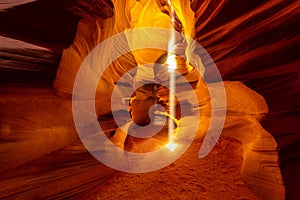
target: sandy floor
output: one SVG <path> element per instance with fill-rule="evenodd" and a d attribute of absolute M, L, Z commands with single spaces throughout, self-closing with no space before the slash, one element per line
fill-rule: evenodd
<path fill-rule="evenodd" d="M 206 158 L 200 159 L 198 157 L 199 148 L 201 145 L 201 139 L 196 139 L 189 149 L 184 155 L 171 165 L 160 170 L 143 174 L 134 174 L 121 172 L 115 177 L 111 179 L 107 182 L 87 195 L 85 199 L 137 199 L 187 199 L 216 200 L 220 199 L 225 200 L 229 199 L 238 200 L 257 199 L 246 186 L 242 180 L 240 172 L 242 161 L 242 150 L 241 145 L 238 141 L 228 138 L 220 138 L 218 143 Z"/>

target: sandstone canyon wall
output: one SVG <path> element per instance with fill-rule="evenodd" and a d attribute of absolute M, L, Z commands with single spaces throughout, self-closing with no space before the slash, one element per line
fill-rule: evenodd
<path fill-rule="evenodd" d="M 60 156 L 64 158 L 68 157 L 69 166 L 83 165 L 94 162 L 78 144 L 73 144 L 78 140 L 71 116 L 71 104 L 70 99 L 76 74 L 82 62 L 90 51 L 103 40 L 129 26 L 125 21 L 112 28 L 115 19 L 127 17 L 122 3 L 113 5 L 111 1 L 55 1 L 40 0 L 10 8 L 3 6 L 0 16 L 1 25 L 0 30 L 1 109 L 0 113 L 1 131 L 1 163 L 4 163 L 1 172 L 11 172 L 1 176 L 6 177 L 8 181 L 1 184 L 8 184 L 9 195 L 13 196 L 15 191 L 19 191 L 23 182 L 15 185 L 18 176 L 12 169 L 40 157 L 40 161 L 35 161 L 35 166 L 39 166 L 41 162 L 60 163 Z M 236 128 L 236 122 L 248 124 L 251 130 L 249 134 L 230 136 L 247 143 L 247 139 L 256 142 L 248 151 L 244 147 L 244 159 L 249 161 L 243 166 L 244 179 L 248 181 L 249 187 L 259 196 L 264 199 L 273 199 L 285 195 L 287 199 L 299 199 L 300 195 L 297 187 L 300 177 L 298 170 L 300 166 L 299 157 L 300 133 L 299 126 L 300 63 L 297 48 L 300 42 L 299 31 L 299 3 L 295 0 L 277 0 L 264 2 L 257 0 L 238 1 L 214 0 L 199 1 L 195 0 L 192 4 L 196 20 L 196 39 L 211 55 L 225 81 L 242 81 L 233 86 L 238 91 L 247 91 L 246 97 L 251 98 L 259 104 L 247 105 L 243 99 L 238 99 L 231 104 L 235 108 L 240 102 L 245 113 L 233 113 L 229 115 L 227 124 L 230 130 Z M 105 73 L 118 75 L 112 79 L 104 77 L 100 82 L 99 93 L 109 95 L 115 81 L 125 72 L 136 64 L 131 54 L 119 57 Z M 88 189 L 77 180 L 70 180 L 74 186 L 61 188 L 58 193 L 67 196 L 80 194 Z M 206 81 L 211 84 L 220 80 L 215 76 L 209 60 L 202 58 L 206 68 Z M 104 173 L 98 173 L 92 183 L 104 181 L 115 172 L 103 167 L 98 168 L 93 166 L 93 170 L 98 169 Z M 110 109 L 104 106 L 98 106 L 98 115 L 109 113 Z M 283 179 L 284 189 L 282 188 L 281 177 L 277 169 L 277 153 L 279 153 L 279 164 Z M 73 152 L 82 157 L 83 161 L 79 163 L 72 159 Z M 64 184 L 65 174 L 58 171 L 57 175 Z M 34 196 L 36 190 L 26 188 L 27 194 Z M 19 174 L 24 177 L 28 172 L 23 167 Z M 49 174 L 44 174 L 45 177 L 54 177 L 49 167 Z M 58 190 L 54 183 L 47 185 L 54 190 Z M 235 90 L 228 89 L 228 94 L 235 95 Z M 238 117 L 247 115 L 247 120 L 243 121 Z M 73 173 L 84 174 L 79 168 Z M 44 157 L 49 152 L 54 152 L 53 156 Z M 35 186 L 44 183 L 40 178 Z M 109 100 L 99 98 L 100 103 Z M 58 153 L 54 151 L 67 147 Z M 81 188 L 77 193 L 75 188 Z M 93 177 L 93 173 L 86 176 Z M 253 92 L 244 86 L 248 86 Z"/>

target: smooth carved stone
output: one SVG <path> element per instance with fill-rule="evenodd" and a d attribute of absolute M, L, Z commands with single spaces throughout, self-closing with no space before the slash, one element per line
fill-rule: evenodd
<path fill-rule="evenodd" d="M 6 141 L 0 143 L 1 149 L 0 157 L 1 163 L 0 173 L 4 171 L 15 167 L 38 158 L 43 155 L 62 148 L 70 144 L 78 139 L 72 117 L 71 112 L 71 102 L 65 99 L 59 98 L 55 94 L 52 88 L 25 86 L 20 88 L 10 87 L 1 88 L 0 93 L 1 98 L 0 99 L 0 141 Z"/>

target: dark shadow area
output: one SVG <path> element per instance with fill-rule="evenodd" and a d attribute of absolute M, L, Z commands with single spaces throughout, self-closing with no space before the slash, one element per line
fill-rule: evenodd
<path fill-rule="evenodd" d="M 12 38 L 17 39 L 41 46 L 48 47 L 61 48 L 68 47 L 73 40 L 75 35 L 78 18 L 70 12 L 65 9 L 64 2 L 66 1 L 56 0 L 39 0 L 37 1 L 22 5 L 7 9 L 7 10 L 0 12 L 0 23 L 2 24 L 0 27 L 0 35 Z"/>

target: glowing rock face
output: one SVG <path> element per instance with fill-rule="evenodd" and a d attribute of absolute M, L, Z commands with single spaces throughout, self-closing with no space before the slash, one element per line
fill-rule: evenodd
<path fill-rule="evenodd" d="M 130 25 L 130 29 L 135 29 L 149 27 L 161 28 L 165 28 L 170 29 L 171 27 L 170 20 L 169 16 L 161 12 L 161 11 L 154 0 L 137 2 L 130 8 L 131 18 Z M 140 66 L 151 63 L 155 63 L 165 52 L 164 50 L 152 49 L 144 49 L 140 50 L 136 50 L 132 52 L 138 65 Z M 129 47 L 134 50 L 134 45 L 144 43 L 149 41 L 157 43 L 162 43 L 167 47 L 169 38 L 164 35 L 153 35 L 145 31 L 138 35 L 131 35 L 128 39 Z M 148 73 L 151 74 L 151 72 Z"/>
<path fill-rule="evenodd" d="M 150 0 L 148 1 L 131 1 L 127 7 L 129 12 L 131 16 L 130 25 L 130 29 L 133 29 L 149 27 L 172 29 L 170 16 L 162 12 L 155 0 Z M 186 3 L 178 1 L 172 1 L 171 4 L 179 19 L 182 23 L 185 35 L 191 38 L 194 34 L 194 12 L 191 10 L 189 1 Z M 137 50 L 133 52 L 135 58 L 138 65 L 142 65 L 150 63 L 153 63 L 166 52 L 162 50 L 144 49 L 142 50 Z M 131 36 L 128 40 L 129 46 L 133 46 L 137 43 L 141 43 L 150 41 L 155 42 L 162 43 L 162 41 L 165 45 L 169 45 L 169 37 L 165 37 L 164 35 L 151 35 L 145 31 L 142 35 L 137 35 Z"/>

